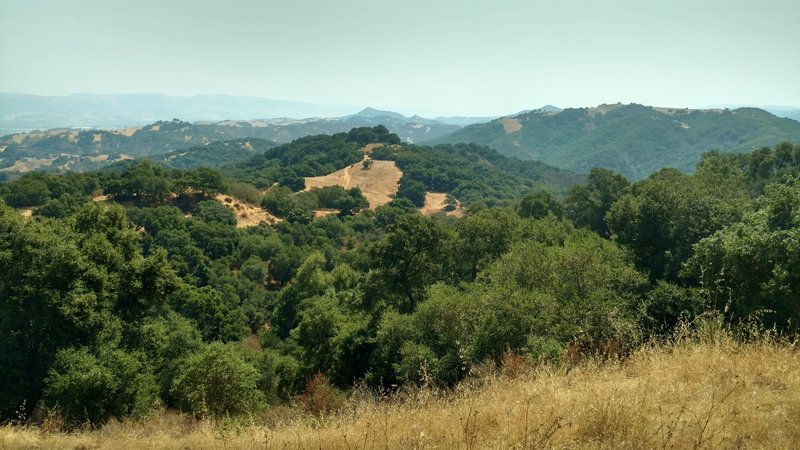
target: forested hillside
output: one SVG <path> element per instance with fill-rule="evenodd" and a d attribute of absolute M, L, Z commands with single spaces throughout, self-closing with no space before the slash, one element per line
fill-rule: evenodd
<path fill-rule="evenodd" d="M 641 179 L 664 167 L 673 167 L 685 172 L 691 170 L 705 152 L 715 150 L 726 152 L 749 152 L 765 146 L 773 146 L 783 141 L 800 142 L 800 122 L 775 116 L 757 108 L 741 108 L 734 110 L 695 110 L 652 107 L 634 104 L 626 105 L 617 104 L 586 108 L 570 108 L 560 111 L 534 111 L 497 119 L 489 123 L 471 125 L 430 143 L 449 143 L 470 142 L 490 146 L 505 155 L 540 161 L 579 173 L 586 173 L 596 166 L 617 171 L 634 180 Z"/>
<path fill-rule="evenodd" d="M 588 358 L 624 358 L 646 342 L 669 340 L 678 325 L 699 326 L 710 321 L 732 327 L 755 320 L 782 333 L 795 333 L 800 315 L 800 182 L 800 146 L 787 143 L 742 155 L 704 154 L 691 176 L 669 168 L 636 182 L 608 169 L 594 169 L 577 185 L 573 175 L 533 162 L 523 163 L 477 145 L 414 146 L 379 126 L 332 135 L 306 137 L 223 168 L 172 169 L 146 160 L 83 174 L 32 174 L 0 185 L 0 394 L 0 411 L 4 421 L 58 414 L 65 429 L 117 419 L 148 417 L 160 406 L 199 417 L 227 417 L 262 413 L 293 402 L 318 415 L 339 409 L 344 393 L 354 388 L 386 393 L 423 385 L 452 389 L 480 372 L 522 361 L 532 366 L 565 364 Z M 304 177 L 328 173 L 364 159 L 368 147 L 372 160 L 392 160 L 404 174 L 394 201 L 370 211 L 358 190 L 333 187 L 304 191 Z M 465 205 L 467 215 L 460 219 L 423 217 L 417 209 L 419 191 L 447 192 Z M 260 204 L 282 219 L 240 228 L 226 195 Z M 310 211 L 319 206 L 339 208 L 339 214 L 315 218 Z M 15 208 L 28 207 L 29 218 Z"/>

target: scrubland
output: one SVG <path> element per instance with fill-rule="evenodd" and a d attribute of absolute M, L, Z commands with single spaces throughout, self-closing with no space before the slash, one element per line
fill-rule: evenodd
<path fill-rule="evenodd" d="M 795 343 L 765 336 L 744 343 L 721 331 L 704 336 L 678 339 L 670 344 L 645 345 L 623 359 L 587 360 L 571 365 L 531 367 L 520 358 L 508 355 L 503 366 L 481 365 L 467 381 L 448 391 L 426 387 L 380 394 L 356 388 L 335 412 L 319 415 L 300 405 L 276 407 L 258 415 L 218 420 L 200 420 L 164 410 L 143 421 L 111 422 L 99 428 L 68 432 L 57 431 L 57 418 L 49 418 L 38 426 L 5 426 L 0 429 L 2 448 L 73 448 L 92 449 L 141 448 L 164 449 L 203 448 L 321 448 L 325 449 L 452 448 L 793 448 L 800 440 L 800 357 Z"/>

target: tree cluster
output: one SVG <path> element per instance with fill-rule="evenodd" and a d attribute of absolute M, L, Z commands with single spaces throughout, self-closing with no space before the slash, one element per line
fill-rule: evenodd
<path fill-rule="evenodd" d="M 280 183 L 265 192 L 261 205 L 285 220 L 239 229 L 230 209 L 208 197 L 229 187 L 231 182 L 212 169 L 177 171 L 140 161 L 112 171 L 82 175 L 28 176 L 2 185 L 3 198 L 14 206 L 42 205 L 27 219 L 0 201 L 0 413 L 7 420 L 39 408 L 57 408 L 70 426 L 103 423 L 111 418 L 144 417 L 161 405 L 201 417 L 246 414 L 296 399 L 309 389 L 337 392 L 359 383 L 375 389 L 424 384 L 452 387 L 477 368 L 501 364 L 506 354 L 516 354 L 534 363 L 561 363 L 563 353 L 619 358 L 645 340 L 669 337 L 676 325 L 712 310 L 733 323 L 761 316 L 770 326 L 795 332 L 800 315 L 800 182 L 789 174 L 799 166 L 793 158 L 769 172 L 751 170 L 753 157 L 706 154 L 691 176 L 665 168 L 634 184 L 610 170 L 596 169 L 562 197 L 537 188 L 534 173 L 523 167 L 497 169 L 513 163 L 480 146 L 419 147 L 393 144 L 374 150 L 373 156 L 395 159 L 407 175 L 406 192 L 388 204 L 370 211 L 359 190 L 330 187 L 300 192 Z M 464 218 L 447 222 L 423 216 L 416 210 L 413 185 L 420 183 L 424 190 L 441 190 L 470 205 Z M 390 140 L 380 129 L 337 135 L 329 141 L 340 165 L 362 144 Z M 270 154 L 268 167 L 323 161 L 323 138 L 312 138 L 286 155 Z M 15 201 L 20 186 L 42 195 L 33 201 Z M 87 193 L 102 188 L 110 202 L 87 202 Z M 314 219 L 310 211 L 321 208 L 338 209 L 342 213 Z M 794 155 L 796 147 L 785 143 L 769 153 Z"/>

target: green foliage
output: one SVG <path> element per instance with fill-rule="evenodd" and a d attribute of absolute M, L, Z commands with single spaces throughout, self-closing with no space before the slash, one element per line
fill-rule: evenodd
<path fill-rule="evenodd" d="M 652 279 L 664 279 L 672 282 L 677 281 L 681 265 L 692 255 L 692 245 L 739 218 L 743 207 L 748 201 L 747 188 L 742 177 L 728 175 L 729 166 L 715 164 L 709 160 L 699 164 L 697 174 L 688 177 L 672 169 L 663 169 L 650 177 L 631 186 L 630 191 L 619 198 L 613 205 L 606 217 L 610 230 L 618 241 L 631 249 L 636 258 L 637 267 L 648 273 Z"/>
<path fill-rule="evenodd" d="M 566 215 L 577 227 L 585 227 L 603 236 L 609 236 L 609 231 L 605 221 L 605 217 L 615 201 L 626 191 L 630 184 L 624 176 L 607 169 L 593 168 L 587 177 L 587 183 L 572 187 L 564 203 Z"/>
<path fill-rule="evenodd" d="M 49 405 L 58 408 L 68 425 L 81 425 L 87 422 L 94 425 L 101 424 L 111 417 L 123 418 L 127 417 L 140 418 L 150 413 L 159 403 L 159 390 L 155 378 L 136 357 L 121 350 L 105 350 L 98 356 L 93 355 L 87 348 L 75 349 L 69 348 L 58 352 L 45 380 L 44 398 Z"/>
<path fill-rule="evenodd" d="M 520 218 L 515 212 L 509 209 L 483 210 L 460 220 L 453 226 L 457 237 L 452 242 L 453 265 L 452 270 L 457 279 L 472 281 L 478 273 L 487 267 L 499 257 L 507 252 L 516 238 L 522 225 Z"/>
<path fill-rule="evenodd" d="M 439 221 L 422 216 L 410 200 L 401 196 L 371 212 L 359 190 L 330 187 L 295 193 L 288 186 L 270 186 L 262 204 L 287 220 L 238 229 L 228 207 L 207 198 L 229 182 L 208 170 L 176 171 L 145 162 L 80 176 L 33 175 L 0 185 L 4 199 L 17 181 L 46 187 L 45 204 L 29 219 L 0 202 L 0 394 L 0 415 L 4 421 L 37 405 L 58 406 L 70 425 L 100 424 L 114 417 L 142 417 L 159 404 L 205 416 L 252 413 L 266 404 L 295 401 L 318 414 L 337 409 L 344 390 L 363 380 L 370 387 L 417 383 L 451 387 L 472 373 L 522 357 L 532 363 L 561 363 L 561 355 L 621 356 L 644 337 L 669 338 L 678 323 L 702 318 L 709 309 L 720 309 L 728 321 L 764 317 L 770 325 L 788 329 L 798 322 L 800 189 L 792 177 L 796 147 L 788 144 L 744 157 L 706 153 L 692 176 L 666 169 L 630 186 L 622 175 L 601 168 L 590 173 L 586 183 L 571 190 L 563 204 L 555 192 L 536 187 L 551 184 L 533 164 L 520 164 L 479 146 L 465 145 L 430 148 L 393 143 L 374 149 L 371 156 L 395 159 L 407 175 L 403 182 L 471 202 L 464 218 Z M 324 158 L 327 144 L 341 145 L 337 164 L 346 162 L 349 149 L 379 140 L 391 141 L 384 131 L 371 129 L 331 138 L 315 138 L 289 150 L 287 167 L 273 154 L 280 176 L 296 177 Z M 90 202 L 87 195 L 98 186 L 144 186 L 160 175 L 171 187 L 168 197 L 120 192 L 108 202 Z M 338 208 L 344 213 L 311 220 L 313 209 Z M 233 184 L 259 200 L 261 195 L 253 185 Z M 128 210 L 113 203 L 127 195 Z"/>
<path fill-rule="evenodd" d="M 685 273 L 700 280 L 714 307 L 730 309 L 729 313 L 737 319 L 742 319 L 761 310 L 768 310 L 767 318 L 769 322 L 784 325 L 790 320 L 795 328 L 800 316 L 800 255 L 800 183 L 795 181 L 789 185 L 767 185 L 765 195 L 759 199 L 740 221 L 730 224 L 700 241 L 686 267 Z"/>
<path fill-rule="evenodd" d="M 422 183 L 404 175 L 400 181 L 400 186 L 397 193 L 397 197 L 406 198 L 417 207 L 421 207 L 425 204 L 426 194 L 425 185 Z"/>
<path fill-rule="evenodd" d="M 444 137 L 431 140 L 432 143 L 451 143 L 468 142 L 490 146 L 505 155 L 526 160 L 536 160 L 560 168 L 585 174 L 597 166 L 616 171 L 633 180 L 641 179 L 664 167 L 673 167 L 683 171 L 690 171 L 704 152 L 713 149 L 731 152 L 774 145 L 786 140 L 800 143 L 800 122 L 774 116 L 757 108 L 743 108 L 725 111 L 673 109 L 667 110 L 634 104 L 600 105 L 596 108 L 569 108 L 555 114 L 542 111 L 534 111 L 514 116 L 522 127 L 518 132 L 506 133 L 502 118 L 486 123 L 471 125 Z"/>
<path fill-rule="evenodd" d="M 89 199 L 85 196 L 70 194 L 65 194 L 58 198 L 50 199 L 32 213 L 37 216 L 56 218 L 65 218 L 77 212 Z"/>
<path fill-rule="evenodd" d="M 403 312 L 413 311 L 429 285 L 441 279 L 444 273 L 446 259 L 443 251 L 447 245 L 448 234 L 444 228 L 431 219 L 416 215 L 407 215 L 399 218 L 395 224 L 389 226 L 386 237 L 373 247 L 371 252 L 378 268 L 371 274 L 374 291 L 371 295 L 383 297 Z"/>
<path fill-rule="evenodd" d="M 182 173 L 182 177 L 183 183 L 189 188 L 200 193 L 203 196 L 212 196 L 226 190 L 226 185 L 221 174 L 217 171 L 206 167 L 201 167 Z"/>
<path fill-rule="evenodd" d="M 195 325 L 206 341 L 228 341 L 241 339 L 247 330 L 245 318 L 241 310 L 236 307 L 239 305 L 230 305 L 219 291 L 208 286 L 200 288 L 184 286 L 170 297 L 170 304 L 183 316 L 193 321 Z"/>
<path fill-rule="evenodd" d="M 183 359 L 172 384 L 171 393 L 181 408 L 198 416 L 216 416 L 231 415 L 251 412 L 263 406 L 264 399 L 262 392 L 258 389 L 259 373 L 252 365 L 248 364 L 233 347 L 217 343 L 213 343 L 206 346 L 199 351 Z"/>
<path fill-rule="evenodd" d="M 369 207 L 369 203 L 363 195 L 360 188 L 356 187 L 349 189 L 345 189 L 340 186 L 327 186 L 320 188 L 315 187 L 310 190 L 299 193 L 289 200 L 288 193 L 279 195 L 286 195 L 288 196 L 280 200 L 276 199 L 276 194 L 271 195 L 268 191 L 269 200 L 265 200 L 268 206 L 272 206 L 277 202 L 276 208 L 280 209 L 281 201 L 289 201 L 293 204 L 293 208 L 301 208 L 307 210 L 313 210 L 322 208 L 333 209 L 338 209 L 341 215 L 353 215 L 364 209 Z"/>
<path fill-rule="evenodd" d="M 74 197 L 87 196 L 99 187 L 99 174 L 83 174 L 71 173 L 60 176 L 40 173 L 30 173 L 10 182 L 0 183 L 0 197 L 11 207 L 25 207 L 42 205 L 51 199 L 58 199 L 66 194 Z"/>
<path fill-rule="evenodd" d="M 377 160 L 394 160 L 404 174 L 400 182 L 398 197 L 407 198 L 419 207 L 423 205 L 425 191 L 449 193 L 466 205 L 481 203 L 491 206 L 499 204 L 502 200 L 518 198 L 524 192 L 539 188 L 554 191 L 562 191 L 579 181 L 579 176 L 553 168 L 539 162 L 521 161 L 503 156 L 491 148 L 468 144 L 457 144 L 428 147 L 410 145 L 396 146 L 386 146 L 373 150 L 371 157 Z"/>
<path fill-rule="evenodd" d="M 232 140 L 216 141 L 203 145 L 198 145 L 171 151 L 162 155 L 153 156 L 153 160 L 177 169 L 189 169 L 211 167 L 219 167 L 250 158 L 254 153 L 263 152 L 277 144 L 271 140 L 245 137 Z"/>
<path fill-rule="evenodd" d="M 550 297 L 555 304 L 555 322 L 549 328 L 548 334 L 563 343 L 574 341 L 580 343 L 589 352 L 597 351 L 608 340 L 628 346 L 638 338 L 638 312 L 648 285 L 647 280 L 633 268 L 624 252 L 611 242 L 602 239 L 590 232 L 579 230 L 566 237 L 563 244 L 554 246 L 530 241 L 522 241 L 477 278 L 485 283 L 514 291 L 532 291 Z"/>
<path fill-rule="evenodd" d="M 130 201 L 140 204 L 158 204 L 164 202 L 174 190 L 174 183 L 163 168 L 148 160 L 142 160 L 126 167 L 117 178 L 111 180 L 105 188 L 105 193 L 119 201 Z"/>
<path fill-rule="evenodd" d="M 266 192 L 261 202 L 261 207 L 279 217 L 286 217 L 293 209 L 298 207 L 291 196 L 291 191 L 289 188 L 281 186 L 277 186 Z"/>
<path fill-rule="evenodd" d="M 387 143 L 399 141 L 396 135 L 390 133 L 381 125 L 372 128 L 355 128 L 347 133 L 303 137 L 290 143 L 275 147 L 240 163 L 235 164 L 225 169 L 226 173 L 240 180 L 248 182 L 260 188 L 270 187 L 276 182 L 295 191 L 303 190 L 304 184 L 302 177 L 322 176 L 361 161 L 363 156 L 360 150 L 366 143 L 382 142 Z"/>
<path fill-rule="evenodd" d="M 523 197 L 519 206 L 519 214 L 521 217 L 528 218 L 540 219 L 550 214 L 557 216 L 562 216 L 562 207 L 560 203 L 549 194 L 543 191 L 537 191 Z"/>
<path fill-rule="evenodd" d="M 59 350 L 68 347 L 96 347 L 100 345 L 114 345 L 122 340 L 121 330 L 124 324 L 138 319 L 163 303 L 163 299 L 175 289 L 177 282 L 161 251 L 143 257 L 139 248 L 138 235 L 130 226 L 121 208 L 89 203 L 69 221 L 37 220 L 26 223 L 16 213 L 0 205 L 0 333 L 4 349 L 0 371 L 0 382 L 10 389 L 4 389 L 0 397 L 3 414 L 24 403 L 33 406 L 40 399 L 45 377 Z M 114 411 L 122 411 L 129 406 L 121 404 Z"/>
<path fill-rule="evenodd" d="M 237 222 L 235 215 L 231 209 L 214 200 L 205 200 L 197 203 L 192 214 L 199 219 L 207 223 L 213 223 L 230 226 L 235 226 Z"/>

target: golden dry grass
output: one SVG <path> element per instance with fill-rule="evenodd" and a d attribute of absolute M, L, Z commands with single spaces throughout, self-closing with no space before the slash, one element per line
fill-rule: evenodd
<path fill-rule="evenodd" d="M 447 194 L 443 193 L 426 192 L 425 202 L 422 208 L 420 208 L 420 212 L 425 215 L 433 215 L 444 211 L 446 215 L 456 217 L 463 217 L 463 210 L 460 204 L 452 211 L 445 211 Z"/>
<path fill-rule="evenodd" d="M 520 131 L 523 127 L 521 123 L 518 119 L 514 118 L 505 117 L 501 119 L 500 118 L 500 122 L 503 126 L 505 133 L 508 134 L 514 133 Z"/>
<path fill-rule="evenodd" d="M 390 400 L 376 400 L 364 393 L 353 394 L 342 412 L 326 417 L 304 416 L 297 408 L 276 409 L 245 424 L 240 421 L 198 422 L 166 412 L 144 422 L 113 422 L 98 430 L 69 434 L 8 426 L 0 428 L 0 442 L 3 448 L 77 448 L 94 449 L 139 448 L 162 449 L 206 448 L 247 449 L 251 448 L 400 449 L 415 448 L 466 449 L 595 448 L 796 448 L 800 440 L 800 355 L 794 345 L 766 343 L 736 344 L 725 338 L 702 343 L 687 343 L 666 347 L 642 349 L 623 362 L 589 363 L 568 370 L 555 368 L 530 369 L 515 378 L 498 374 L 479 377 L 446 394 L 426 389 L 401 394 Z"/>
<path fill-rule="evenodd" d="M 390 202 L 398 190 L 398 184 L 403 172 L 392 161 L 374 160 L 370 169 L 364 169 L 361 162 L 352 165 L 345 168 L 324 176 L 305 178 L 306 190 L 316 187 L 333 186 L 338 185 L 348 189 L 355 187 L 359 187 L 370 205 L 371 210 Z"/>
<path fill-rule="evenodd" d="M 256 226 L 263 222 L 270 224 L 276 224 L 280 219 L 270 214 L 259 206 L 247 203 L 242 200 L 223 194 L 218 194 L 213 198 L 231 210 L 235 216 L 237 221 L 236 228 L 244 228 Z"/>
<path fill-rule="evenodd" d="M 131 136 L 141 129 L 143 127 L 126 127 L 128 128 L 124 128 L 115 130 L 111 130 L 111 132 L 127 137 Z"/>

